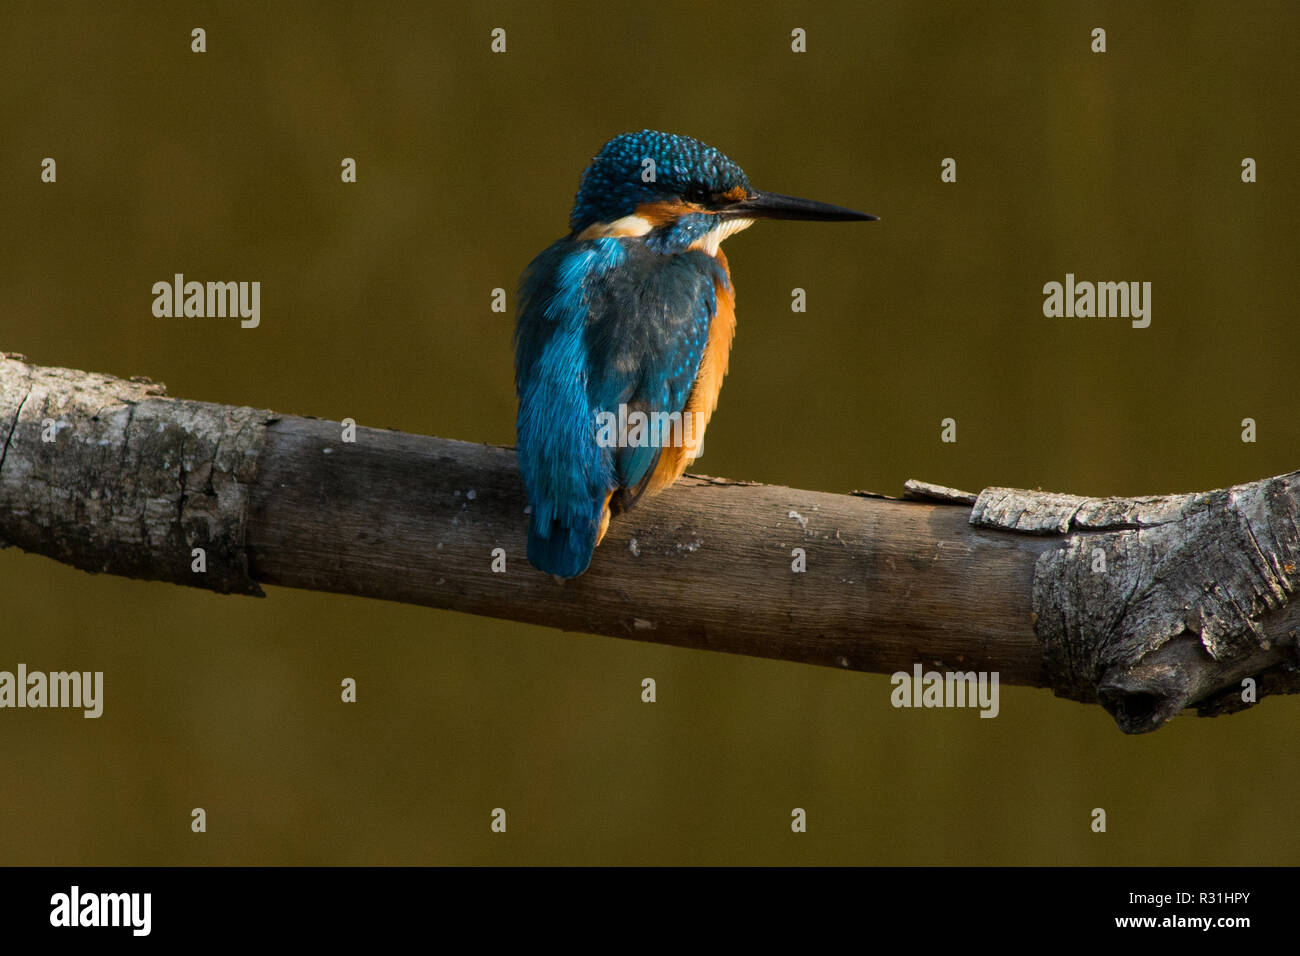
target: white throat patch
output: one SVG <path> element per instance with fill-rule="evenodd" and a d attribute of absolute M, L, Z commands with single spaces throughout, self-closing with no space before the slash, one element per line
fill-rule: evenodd
<path fill-rule="evenodd" d="M 690 248 L 704 251 L 711 256 L 716 257 L 721 243 L 726 238 L 753 225 L 754 219 L 729 219 L 721 222 L 700 239 L 693 243 Z"/>

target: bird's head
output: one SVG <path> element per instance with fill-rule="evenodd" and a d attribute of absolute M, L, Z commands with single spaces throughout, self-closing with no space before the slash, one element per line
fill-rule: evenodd
<path fill-rule="evenodd" d="M 569 222 L 574 235 L 583 239 L 604 236 L 647 236 L 647 242 L 659 251 L 674 253 L 695 247 L 714 254 L 721 240 L 762 218 L 829 221 L 844 220 L 871 220 L 877 217 L 836 206 L 755 190 L 741 168 L 723 153 L 697 140 L 663 132 L 646 130 L 615 137 L 604 145 L 583 174 Z"/>

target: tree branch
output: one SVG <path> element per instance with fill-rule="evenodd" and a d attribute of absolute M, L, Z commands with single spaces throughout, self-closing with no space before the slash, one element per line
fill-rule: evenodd
<path fill-rule="evenodd" d="M 33 365 L 0 352 L 0 542 L 89 570 L 258 596 L 262 583 L 367 596 L 646 641 L 886 673 L 932 667 L 952 671 L 996 671 L 1005 683 L 1052 687 L 1058 695 L 1105 706 L 1126 733 L 1153 730 L 1190 705 L 1204 715 L 1243 709 L 1242 679 L 1255 678 L 1258 695 L 1300 692 L 1299 612 L 1294 596 L 1300 560 L 1300 472 L 1210 493 L 1131 499 L 1099 499 L 992 488 L 977 495 L 910 481 L 904 500 L 860 493 L 839 495 L 693 476 L 615 520 L 588 573 L 565 583 L 531 569 L 524 557 L 525 499 L 511 449 L 357 427 L 349 442 L 340 423 L 170 398 L 158 383 Z"/>

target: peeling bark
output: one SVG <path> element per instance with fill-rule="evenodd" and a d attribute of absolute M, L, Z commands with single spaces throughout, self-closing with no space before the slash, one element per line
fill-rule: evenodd
<path fill-rule="evenodd" d="M 169 398 L 160 384 L 28 364 L 21 356 L 0 355 L 0 546 L 14 545 L 87 570 L 186 584 L 226 593 L 261 594 L 259 582 L 383 598 L 627 638 L 884 673 L 924 668 L 997 671 L 1003 682 L 1050 687 L 1060 696 L 1104 706 L 1126 733 L 1154 730 L 1188 706 L 1207 716 L 1242 709 L 1242 679 L 1255 679 L 1257 695 L 1300 692 L 1300 607 L 1293 601 L 1300 555 L 1300 473 L 1202 494 L 1103 499 L 996 488 L 974 493 L 909 480 L 902 500 L 863 492 L 839 495 L 693 476 L 615 520 L 588 573 L 565 583 L 536 572 L 524 561 L 525 501 L 512 450 L 359 427 L 352 443 L 333 422 Z M 507 554 L 507 574 L 492 573 L 493 552 Z M 193 549 L 206 552 L 206 572 L 193 570 Z M 794 549 L 802 549 L 808 570 L 792 571 Z"/>
<path fill-rule="evenodd" d="M 1273 657 L 1274 642 L 1295 652 L 1295 627 L 1271 628 L 1265 622 L 1288 606 L 1300 580 L 1300 472 L 1206 493 L 1134 498 L 1093 498 L 996 488 L 982 491 L 972 510 L 971 523 L 1030 534 L 1067 535 L 1063 546 L 1043 553 L 1035 565 L 1034 608 L 1049 677 L 1056 693 L 1082 701 L 1100 701 L 1129 733 L 1154 729 L 1194 702 L 1204 702 L 1203 711 L 1220 713 L 1243 707 L 1236 685 Z M 1300 658 L 1280 654 L 1269 688 L 1296 687 Z"/>
<path fill-rule="evenodd" d="M 261 594 L 261 588 L 249 575 L 245 549 L 247 498 L 271 415 L 267 412 L 166 398 L 164 387 L 142 378 L 129 381 L 102 375 L 28 365 L 7 355 L 0 378 L 0 410 L 8 410 L 0 460 L 0 547 L 14 545 L 90 571 L 199 585 L 221 593 Z M 193 572 L 195 549 L 203 549 L 207 573 Z"/>

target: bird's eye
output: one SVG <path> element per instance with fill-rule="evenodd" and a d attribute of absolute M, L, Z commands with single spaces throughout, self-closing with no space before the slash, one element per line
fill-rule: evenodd
<path fill-rule="evenodd" d="M 686 190 L 686 199 L 690 202 L 697 204 L 706 204 L 711 200 L 712 196 L 711 192 L 704 186 L 700 184 L 693 184 Z"/>

